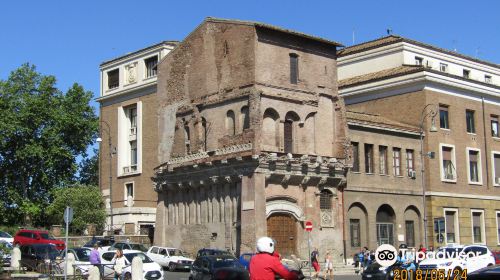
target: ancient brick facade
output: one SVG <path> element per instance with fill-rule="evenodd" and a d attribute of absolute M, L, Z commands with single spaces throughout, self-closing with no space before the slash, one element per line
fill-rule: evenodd
<path fill-rule="evenodd" d="M 159 64 L 158 90 L 159 116 L 159 165 L 153 178 L 159 197 L 156 222 L 155 243 L 162 245 L 178 246 L 191 252 L 203 247 L 228 248 L 236 253 L 254 251 L 256 238 L 269 235 L 278 241 L 278 248 L 284 255 L 297 254 L 303 258 L 307 258 L 307 244 L 303 223 L 310 219 L 314 225 L 312 245 L 331 250 L 337 260 L 342 258 L 343 221 L 342 204 L 347 168 L 348 146 L 346 135 L 345 107 L 337 92 L 336 63 L 336 43 L 323 39 L 254 22 L 232 21 L 208 18 Z"/>

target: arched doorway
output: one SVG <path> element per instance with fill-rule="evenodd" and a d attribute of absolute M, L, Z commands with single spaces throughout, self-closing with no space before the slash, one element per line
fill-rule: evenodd
<path fill-rule="evenodd" d="M 281 255 L 285 256 L 289 256 L 296 253 L 297 227 L 295 218 L 292 215 L 283 213 L 275 213 L 270 216 L 267 220 L 267 230 L 268 236 L 276 241 L 276 249 Z"/>
<path fill-rule="evenodd" d="M 389 244 L 394 245 L 394 229 L 395 215 L 394 211 L 392 207 L 386 204 L 380 206 L 378 210 L 376 215 L 377 237 L 377 242 L 379 246 L 383 244 Z"/>
<path fill-rule="evenodd" d="M 420 231 L 421 218 L 420 213 L 417 207 L 412 205 L 406 208 L 404 215 L 405 223 L 405 242 L 408 247 L 415 247 L 419 245 L 421 241 L 420 240 L 420 235 L 421 229 Z"/>

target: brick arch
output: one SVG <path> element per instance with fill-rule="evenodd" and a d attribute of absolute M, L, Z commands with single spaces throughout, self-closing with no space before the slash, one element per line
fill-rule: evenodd
<path fill-rule="evenodd" d="M 279 121 L 280 117 L 277 111 L 273 108 L 267 108 L 264 112 L 263 116 L 262 125 L 262 142 L 264 150 L 279 151 Z"/>

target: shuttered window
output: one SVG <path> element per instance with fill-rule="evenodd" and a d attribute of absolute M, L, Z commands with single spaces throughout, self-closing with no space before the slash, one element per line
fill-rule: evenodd
<path fill-rule="evenodd" d="M 359 152 L 359 143 L 357 142 L 353 142 L 350 144 L 352 144 L 353 162 L 352 171 L 354 172 L 358 172 L 360 171 Z M 500 160 L 500 156 L 499 154 L 499 158 Z M 500 173 L 498 173 L 499 175 L 500 177 Z"/>
<path fill-rule="evenodd" d="M 479 182 L 479 166 L 478 162 L 479 158 L 479 152 L 477 151 L 469 150 L 469 180 L 472 182 Z"/>
<path fill-rule="evenodd" d="M 472 223 L 473 239 L 473 243 L 483 243 L 484 241 L 483 234 L 483 212 L 481 211 L 472 211 Z"/>
<path fill-rule="evenodd" d="M 454 180 L 455 178 L 455 166 L 452 159 L 453 148 L 444 146 L 442 148 L 442 165 L 444 177 L 444 179 L 449 180 Z"/>
<path fill-rule="evenodd" d="M 440 119 L 440 128 L 444 129 L 448 129 L 450 128 L 449 123 L 449 117 L 448 110 L 448 106 L 444 105 L 440 105 L 439 107 Z"/>
<path fill-rule="evenodd" d="M 393 148 L 393 170 L 394 176 L 401 176 L 401 149 L 399 148 Z"/>
<path fill-rule="evenodd" d="M 500 185 L 500 154 L 494 154 L 494 180 L 496 181 L 494 181 L 496 185 Z"/>
<path fill-rule="evenodd" d="M 373 167 L 373 145 L 371 144 L 366 144 L 364 145 L 365 151 L 365 172 L 368 173 L 372 173 L 374 172 Z"/>
<path fill-rule="evenodd" d="M 387 162 L 387 146 L 379 146 L 379 170 L 380 174 L 387 175 L 388 171 Z"/>
<path fill-rule="evenodd" d="M 287 153 L 293 153 L 293 121 L 289 120 L 286 120 L 284 123 L 284 152 Z"/>
<path fill-rule="evenodd" d="M 360 230 L 360 220 L 358 219 L 350 219 L 350 231 L 351 243 L 351 247 L 360 247 L 360 235 L 361 237 Z"/>
<path fill-rule="evenodd" d="M 458 242 L 455 229 L 456 229 L 456 224 L 457 212 L 455 211 L 446 211 L 445 213 L 446 233 L 446 239 L 447 243 L 454 243 Z"/>

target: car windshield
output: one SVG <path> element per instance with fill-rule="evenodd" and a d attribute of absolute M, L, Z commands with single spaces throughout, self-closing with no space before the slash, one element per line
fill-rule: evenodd
<path fill-rule="evenodd" d="M 184 252 L 178 249 L 170 249 L 168 250 L 169 256 L 184 256 Z"/>
<path fill-rule="evenodd" d="M 133 258 L 137 256 L 138 257 L 142 260 L 143 263 L 151 263 L 153 262 L 149 257 L 142 253 L 126 253 L 128 254 L 124 254 L 124 255 L 129 262 L 132 263 Z"/>
<path fill-rule="evenodd" d="M 1 231 L 0 232 L 0 237 L 5 238 L 11 238 L 13 237 L 9 234 L 5 232 Z"/>
<path fill-rule="evenodd" d="M 147 250 L 147 249 L 144 245 L 140 244 L 130 244 L 131 249 L 134 250 L 138 250 L 144 252 L 148 251 Z"/>
<path fill-rule="evenodd" d="M 51 245 L 47 245 L 45 246 L 35 246 L 34 248 L 37 255 L 58 255 L 59 253 L 55 247 L 56 246 Z"/>
<path fill-rule="evenodd" d="M 90 255 L 90 250 L 82 249 L 75 249 L 75 252 L 79 261 L 83 261 L 85 262 L 91 260 L 89 259 Z"/>
<path fill-rule="evenodd" d="M 237 260 L 233 259 L 228 259 L 218 258 L 214 260 L 213 265 L 214 268 L 235 267 L 239 267 L 241 266 Z"/>
<path fill-rule="evenodd" d="M 55 238 L 54 238 L 47 233 L 40 233 L 40 235 L 42 239 L 51 240 L 55 240 Z"/>
<path fill-rule="evenodd" d="M 459 253 L 464 249 L 462 248 L 440 248 L 436 254 L 439 258 L 454 259 L 459 257 Z"/>

